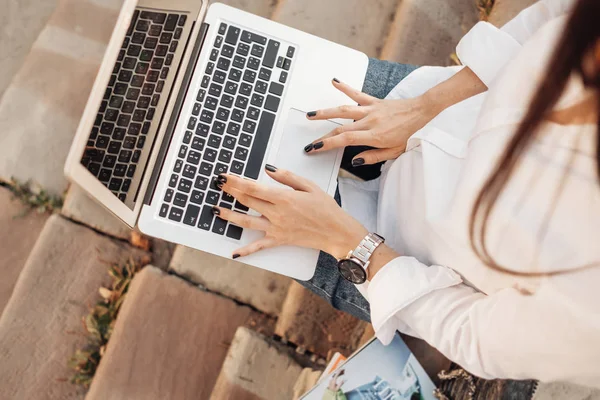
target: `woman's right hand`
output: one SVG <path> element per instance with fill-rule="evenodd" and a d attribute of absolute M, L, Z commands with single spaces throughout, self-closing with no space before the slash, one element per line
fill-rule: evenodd
<path fill-rule="evenodd" d="M 309 153 L 326 151 L 347 146 L 354 146 L 363 145 L 377 148 L 357 154 L 352 161 L 353 166 L 367 165 L 396 158 L 405 151 L 408 139 L 411 135 L 431 121 L 440 111 L 433 102 L 429 102 L 425 96 L 407 99 L 381 100 L 361 92 L 335 79 L 332 82 L 335 87 L 360 105 L 356 106 L 345 105 L 334 108 L 315 111 L 307 113 L 307 118 L 311 120 L 320 120 L 340 118 L 354 120 L 355 122 L 337 127 L 326 135 L 307 145 L 304 150 Z"/>

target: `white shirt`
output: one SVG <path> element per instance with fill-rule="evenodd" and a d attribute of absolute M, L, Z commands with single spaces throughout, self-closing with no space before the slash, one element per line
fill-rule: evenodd
<path fill-rule="evenodd" d="M 542 0 L 524 11 L 501 29 L 481 21 L 459 43 L 456 54 L 490 89 L 486 92 L 450 107 L 410 138 L 406 153 L 384 165 L 380 179 L 368 182 L 340 179 L 342 206 L 370 229 L 386 237 L 386 243 L 403 255 L 384 266 L 370 282 L 358 287 L 370 302 L 372 322 L 379 340 L 389 344 L 396 330 L 424 339 L 450 359 L 483 378 L 538 379 L 542 381 L 566 381 L 600 388 L 600 267 L 575 271 L 579 266 L 600 261 L 600 194 L 594 154 L 596 127 L 592 125 L 565 126 L 544 122 L 537 138 L 499 198 L 488 227 L 488 249 L 498 264 L 517 271 L 549 271 L 573 268 L 573 274 L 527 279 L 494 271 L 482 263 L 471 249 L 468 228 L 473 202 L 518 125 L 541 78 L 545 75 L 545 66 L 564 27 L 571 0 Z M 417 96 L 456 73 L 461 67 L 422 67 L 411 74 L 393 90 L 387 98 L 409 98 Z M 585 92 L 581 81 L 573 77 L 555 109 L 561 109 L 580 101 Z M 566 179 L 552 215 L 548 214 L 565 173 Z"/>

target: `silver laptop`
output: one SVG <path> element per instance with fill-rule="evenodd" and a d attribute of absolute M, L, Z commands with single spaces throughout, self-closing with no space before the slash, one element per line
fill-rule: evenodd
<path fill-rule="evenodd" d="M 148 235 L 229 258 L 234 250 L 261 237 L 264 233 L 241 228 L 212 215 L 212 206 L 217 205 L 252 215 L 258 215 L 215 186 L 214 179 L 220 173 L 234 174 L 269 185 L 276 184 L 264 173 L 264 164 L 269 163 L 309 178 L 333 196 L 342 151 L 307 156 L 302 150 L 305 145 L 346 121 L 307 121 L 306 111 L 353 103 L 330 84 L 333 76 L 360 89 L 366 73 L 368 58 L 362 53 L 226 5 L 198 0 L 125 0 L 82 118 L 65 167 L 66 176 L 127 224 Z M 266 250 L 237 260 L 241 262 L 303 280 L 313 277 L 318 251 L 286 246 Z"/>

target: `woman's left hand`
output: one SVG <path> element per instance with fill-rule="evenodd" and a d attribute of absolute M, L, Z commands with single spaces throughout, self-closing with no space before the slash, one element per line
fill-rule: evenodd
<path fill-rule="evenodd" d="M 234 252 L 233 257 L 245 256 L 260 250 L 281 245 L 293 245 L 325 251 L 337 258 L 344 258 L 348 251 L 355 248 L 368 232 L 361 224 L 341 209 L 334 199 L 312 182 L 287 171 L 267 165 L 266 170 L 270 177 L 292 189 L 268 186 L 233 175 L 219 175 L 217 180 L 223 191 L 233 196 L 241 203 L 263 215 L 261 216 L 251 216 L 221 207 L 214 207 L 213 212 L 220 217 L 244 228 L 264 231 L 266 236 Z"/>

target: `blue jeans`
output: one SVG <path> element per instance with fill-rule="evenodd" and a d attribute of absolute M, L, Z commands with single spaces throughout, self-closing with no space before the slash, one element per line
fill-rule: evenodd
<path fill-rule="evenodd" d="M 370 322 L 370 309 L 368 301 L 360 294 L 354 285 L 340 276 L 337 269 L 337 260 L 329 254 L 321 252 L 317 264 L 315 274 L 309 281 L 297 281 L 302 285 L 326 300 L 335 308 L 348 313 L 360 319 Z M 375 59 L 370 59 L 365 81 L 363 86 L 362 91 L 372 96 L 383 99 L 403 78 L 418 67 L 410 65 L 399 64 Z M 341 167 L 367 181 L 379 177 L 381 165 L 352 167 L 351 161 L 354 156 L 369 148 L 365 146 L 346 147 Z M 335 199 L 341 206 L 340 191 L 336 191 Z"/>

